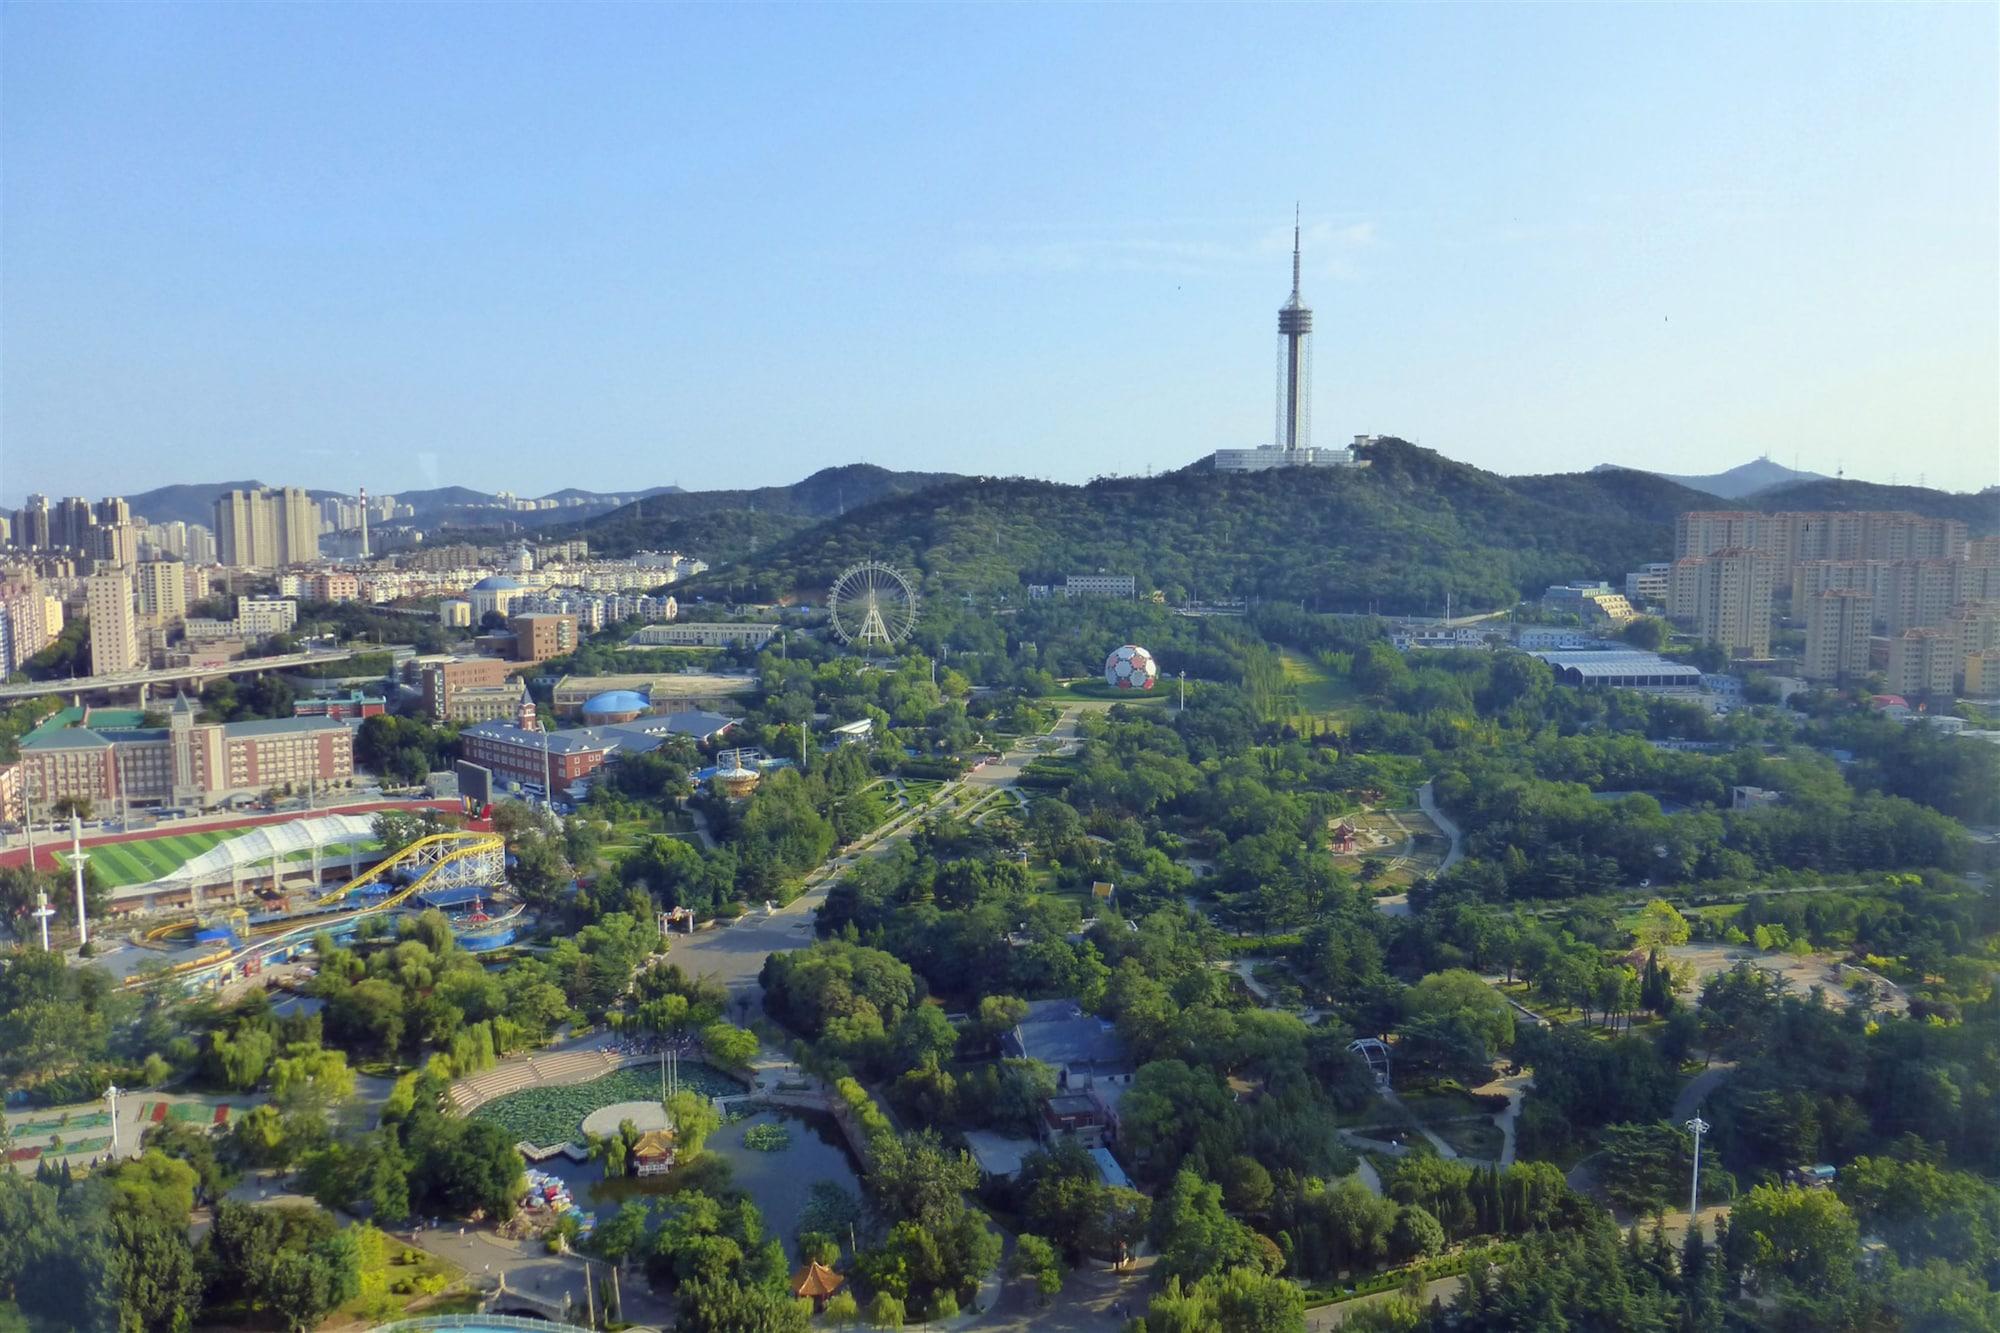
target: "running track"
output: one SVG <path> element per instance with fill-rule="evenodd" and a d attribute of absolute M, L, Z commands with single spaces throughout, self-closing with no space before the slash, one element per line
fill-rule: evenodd
<path fill-rule="evenodd" d="M 146 830 L 84 836 L 84 848 L 106 844 L 147 840 L 177 833 L 248 828 L 331 814 L 362 814 L 393 810 L 410 812 L 430 810 L 448 814 L 460 813 L 459 801 L 448 799 L 402 801 L 388 800 L 316 808 L 310 811 L 275 812 L 216 820 L 190 821 L 170 821 Z M 70 849 L 67 836 L 53 836 L 45 840 L 38 838 L 35 848 L 37 867 L 46 870 L 60 869 L 54 853 Z M 20 866 L 27 861 L 27 848 L 23 846 L 0 852 L 0 867 Z"/>

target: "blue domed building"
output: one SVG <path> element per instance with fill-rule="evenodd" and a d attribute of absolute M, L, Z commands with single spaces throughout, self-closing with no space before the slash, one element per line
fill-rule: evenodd
<path fill-rule="evenodd" d="M 516 602 L 528 595 L 530 590 L 517 580 L 504 575 L 494 575 L 480 580 L 465 594 L 471 605 L 471 616 L 475 625 L 489 613 L 496 613 L 502 616 L 508 615 Z"/>
<path fill-rule="evenodd" d="M 579 711 L 586 727 L 629 722 L 647 714 L 652 709 L 647 695 L 635 690 L 615 689 L 600 693 L 586 700 Z"/>

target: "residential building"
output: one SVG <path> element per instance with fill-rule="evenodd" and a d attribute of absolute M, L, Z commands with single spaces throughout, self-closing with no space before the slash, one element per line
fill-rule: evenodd
<path fill-rule="evenodd" d="M 315 561 L 319 558 L 320 519 L 318 508 L 304 489 L 288 487 L 280 489 L 231 490 L 218 497 L 214 505 L 216 538 L 219 561 L 226 566 L 273 568 Z"/>
<path fill-rule="evenodd" d="M 513 664 L 502 659 L 467 657 L 432 663 L 421 668 L 421 685 L 426 710 L 435 720 L 455 720 L 452 711 L 453 697 L 464 690 L 479 688 L 492 689 L 507 684 Z M 512 716 L 511 708 L 504 716 Z"/>
<path fill-rule="evenodd" d="M 762 646 L 778 633 L 778 625 L 765 622 L 678 622 L 642 626 L 629 641 L 634 645 L 684 647 Z"/>
<path fill-rule="evenodd" d="M 139 616 L 148 626 L 171 628 L 185 618 L 186 604 L 187 571 L 184 562 L 177 560 L 150 560 L 139 563 L 135 568 L 137 605 Z"/>
<path fill-rule="evenodd" d="M 514 637 L 514 659 L 521 662 L 538 663 L 573 652 L 579 643 L 577 616 L 563 614 L 533 613 L 512 616 L 508 623 Z"/>
<path fill-rule="evenodd" d="M 1973 655 L 1989 649 L 2000 649 L 2000 600 L 1983 600 L 1964 603 L 1954 607 L 1948 612 L 1942 626 L 1951 636 L 1953 654 L 1960 664 L 1960 672 L 1971 669 L 1966 665 Z"/>
<path fill-rule="evenodd" d="M 1829 588 L 1806 604 L 1806 641 L 1801 674 L 1809 681 L 1828 683 L 1859 678 L 1869 671 L 1870 636 L 1874 618 L 1871 594 L 1863 590 L 1852 588 Z"/>
<path fill-rule="evenodd" d="M 1785 577 L 1799 562 L 1810 561 L 1963 559 L 1968 545 L 1965 523 L 1897 511 L 1794 511 L 1771 513 L 1748 511 L 1698 511 L 1681 514 L 1676 523 L 1676 558 L 1696 558 L 1727 549 L 1756 549 L 1776 558 Z"/>
<path fill-rule="evenodd" d="M 358 575 L 351 571 L 339 570 L 325 570 L 313 573 L 305 581 L 303 593 L 312 600 L 333 603 L 356 601 L 360 598 L 360 581 Z"/>
<path fill-rule="evenodd" d="M 1964 692 L 1969 697 L 1981 699 L 2000 697 L 2000 646 L 1976 650 L 1964 656 L 1961 664 Z"/>
<path fill-rule="evenodd" d="M 129 570 L 122 566 L 114 566 L 90 577 L 87 582 L 86 607 L 90 623 L 91 671 L 94 676 L 121 674 L 138 670 L 146 665 L 140 653 L 133 581 Z"/>
<path fill-rule="evenodd" d="M 1953 637 L 1945 630 L 1922 627 L 1907 629 L 1889 639 L 1886 679 L 1888 692 L 1907 696 L 1947 696 L 1953 693 L 1961 664 L 1955 657 Z"/>
<path fill-rule="evenodd" d="M 1876 597 L 1875 615 L 1892 637 L 1909 628 L 1942 625 L 1948 610 L 1957 602 L 1958 570 L 1964 567 L 1964 562 L 1939 559 L 1890 561 L 1886 564 L 1883 583 Z"/>
<path fill-rule="evenodd" d="M 53 637 L 49 632 L 46 610 L 46 594 L 30 573 L 22 579 L 0 582 L 0 622 L 6 626 L 6 641 L 0 645 L 0 677 L 10 674 L 46 647 Z"/>
<path fill-rule="evenodd" d="M 1772 598 L 1776 564 L 1771 556 L 1751 548 L 1726 548 L 1704 556 L 1679 559 L 1674 564 L 1669 603 L 1669 614 L 1704 642 L 1716 644 L 1733 657 L 1764 658 L 1769 656 L 1772 619 Z"/>
<path fill-rule="evenodd" d="M 1639 570 L 1630 572 L 1625 577 L 1625 596 L 1631 605 L 1665 607 L 1668 601 L 1671 581 L 1672 562 L 1653 562 Z"/>
<path fill-rule="evenodd" d="M 129 568 L 137 564 L 140 550 L 139 527 L 127 521 L 107 524 L 101 522 L 92 531 L 92 554 L 101 562 Z"/>
<path fill-rule="evenodd" d="M 237 622 L 242 636 L 249 639 L 258 639 L 291 632 L 297 622 L 297 601 L 290 598 L 265 598 L 243 596 L 237 600 Z"/>

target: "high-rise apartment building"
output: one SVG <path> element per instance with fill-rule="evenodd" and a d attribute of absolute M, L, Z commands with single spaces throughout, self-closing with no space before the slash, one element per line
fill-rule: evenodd
<path fill-rule="evenodd" d="M 46 609 L 46 595 L 31 573 L 25 577 L 0 582 L 0 620 L 6 623 L 7 641 L 4 650 L 0 650 L 0 676 L 10 674 L 48 645 L 53 636 L 49 633 Z"/>
<path fill-rule="evenodd" d="M 114 565 L 129 567 L 138 563 L 140 551 L 140 529 L 128 520 L 109 524 L 100 523 L 93 530 L 93 554 L 97 560 Z"/>
<path fill-rule="evenodd" d="M 1777 558 L 1785 575 L 1802 561 L 1962 559 L 1966 555 L 1967 531 L 1963 522 L 1896 511 L 1846 512 L 1804 511 L 1768 513 L 1749 511 L 1693 511 L 1680 515 L 1676 524 L 1676 558 L 1698 557 L 1733 548 L 1757 549 Z"/>
<path fill-rule="evenodd" d="M 318 510 L 305 489 L 289 487 L 278 490 L 231 490 L 215 500 L 217 559 L 225 566 L 275 568 L 319 559 L 320 520 Z"/>
<path fill-rule="evenodd" d="M 126 567 L 111 567 L 89 577 L 86 586 L 86 605 L 89 618 L 93 675 L 119 674 L 136 670 L 145 665 L 141 657 L 132 576 Z"/>
<path fill-rule="evenodd" d="M 186 565 L 178 560 L 156 560 L 139 563 L 135 568 L 138 611 L 143 621 L 150 626 L 165 628 L 175 625 L 186 616 Z"/>
<path fill-rule="evenodd" d="M 1808 601 L 1806 608 L 1806 642 L 1802 674 L 1810 681 L 1829 683 L 1863 676 L 1869 668 L 1869 642 L 1873 621 L 1873 598 L 1866 590 L 1851 588 L 1830 588 Z"/>
<path fill-rule="evenodd" d="M 94 511 L 96 522 L 99 526 L 106 526 L 132 522 L 132 517 L 128 501 L 122 497 L 106 497 L 97 504 Z"/>
<path fill-rule="evenodd" d="M 1946 696 L 1953 693 L 1959 672 L 1952 635 L 1946 630 L 1925 627 L 1908 629 L 1890 638 L 1886 673 L 1889 691 L 1909 697 L 1933 695 Z"/>
<path fill-rule="evenodd" d="M 1890 635 L 1898 635 L 1907 629 L 1941 625 L 1951 606 L 1958 600 L 1956 593 L 1963 562 L 1939 559 L 1889 561 L 1876 600 L 1875 613 Z"/>
<path fill-rule="evenodd" d="M 15 546 L 25 550 L 47 550 L 52 544 L 52 517 L 47 497 L 40 494 L 30 494 L 22 508 L 15 512 L 11 541 Z"/>
<path fill-rule="evenodd" d="M 1669 614 L 1705 642 L 1716 644 L 1733 657 L 1765 658 L 1769 655 L 1776 560 L 1761 551 L 1737 547 L 1722 549 L 1705 556 L 1674 561 L 1669 597 Z"/>
<path fill-rule="evenodd" d="M 92 529 L 95 525 L 95 512 L 91 504 L 84 497 L 66 497 L 58 504 L 52 517 L 52 546 L 88 551 L 93 547 Z"/>

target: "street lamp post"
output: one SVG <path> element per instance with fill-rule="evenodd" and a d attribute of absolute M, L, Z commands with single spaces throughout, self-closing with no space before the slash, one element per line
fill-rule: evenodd
<path fill-rule="evenodd" d="M 1690 1226 L 1698 1226 L 1699 1194 L 1699 1175 L 1701 1144 L 1701 1135 L 1711 1127 L 1697 1115 L 1685 1123 L 1687 1129 L 1691 1131 L 1694 1137 L 1693 1163 L 1690 1208 Z"/>

